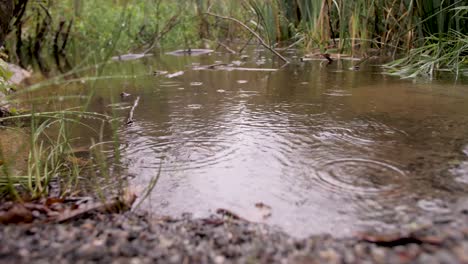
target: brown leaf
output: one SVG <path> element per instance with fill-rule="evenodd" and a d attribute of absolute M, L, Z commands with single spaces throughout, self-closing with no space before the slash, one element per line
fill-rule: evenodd
<path fill-rule="evenodd" d="M 10 209 L 6 211 L 0 212 L 0 223 L 4 224 L 23 223 L 29 223 L 33 221 L 33 216 L 31 211 L 26 208 L 23 204 L 14 204 Z"/>
<path fill-rule="evenodd" d="M 46 213 L 46 214 L 50 212 L 50 209 L 47 207 L 43 205 L 39 204 L 29 203 L 25 203 L 24 206 L 27 209 L 31 211 L 35 211 L 34 210 L 41 212 Z"/>
<path fill-rule="evenodd" d="M 59 203 L 63 203 L 64 201 L 64 199 L 62 198 L 55 197 L 51 197 L 49 198 L 45 201 L 45 205 L 49 207 L 54 204 Z"/>
<path fill-rule="evenodd" d="M 112 213 L 116 213 L 128 210 L 130 210 L 137 197 L 135 193 L 125 190 L 123 196 L 114 198 L 107 202 L 98 202 L 87 204 L 82 205 L 75 209 L 71 209 L 65 210 L 62 214 L 57 217 L 56 221 L 61 223 L 79 217 L 88 213 L 103 212 Z"/>
<path fill-rule="evenodd" d="M 222 215 L 222 216 L 237 220 L 243 220 L 244 219 L 237 214 L 227 209 L 220 208 L 216 210 L 216 213 Z"/>

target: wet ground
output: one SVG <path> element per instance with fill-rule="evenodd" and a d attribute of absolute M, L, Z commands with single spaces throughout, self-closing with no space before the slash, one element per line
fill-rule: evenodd
<path fill-rule="evenodd" d="M 381 234 L 367 233 L 351 238 L 338 239 L 325 235 L 312 236 L 304 239 L 295 238 L 268 226 L 249 223 L 244 221 L 215 218 L 205 219 L 189 219 L 151 218 L 147 216 L 130 213 L 122 215 L 97 214 L 61 224 L 49 224 L 39 223 L 24 225 L 0 226 L 0 262 L 5 263 L 174 263 L 356 263 L 445 263 L 449 264 L 468 263 L 468 218 L 467 211 L 458 215 L 456 220 L 440 223 L 429 222 L 422 226 L 415 226 L 410 230 L 402 230 L 393 234 Z"/>
<path fill-rule="evenodd" d="M 336 61 L 328 66 L 322 61 L 295 62 L 285 67 L 279 67 L 260 49 L 242 58 L 238 56 L 215 53 L 195 57 L 163 55 L 135 61 L 118 62 L 108 68 L 109 73 L 122 75 L 117 79 L 107 79 L 96 84 L 92 109 L 101 112 L 112 113 L 125 123 L 132 107 L 134 111 L 131 124 L 121 126 L 117 133 L 122 143 L 120 150 L 125 173 L 132 176 L 130 183 L 143 189 L 160 173 L 157 185 L 139 208 L 161 215 L 178 216 L 188 212 L 196 218 L 208 217 L 222 210 L 232 212 L 245 219 L 277 226 L 293 236 L 303 237 L 313 234 L 329 233 L 335 236 L 349 236 L 364 230 L 395 230 L 428 217 L 439 219 L 450 217 L 452 204 L 467 193 L 468 130 L 468 85 L 450 80 L 403 80 L 382 74 L 380 68 L 368 62 L 357 71 L 350 69 L 357 61 Z"/>

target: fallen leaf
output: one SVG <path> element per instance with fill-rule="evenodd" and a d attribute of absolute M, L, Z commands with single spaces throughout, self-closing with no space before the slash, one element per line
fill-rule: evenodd
<path fill-rule="evenodd" d="M 130 210 L 137 197 L 135 193 L 125 189 L 123 196 L 111 199 L 107 202 L 97 202 L 86 204 L 81 205 L 76 208 L 72 207 L 72 208 L 66 210 L 55 219 L 56 222 L 62 223 L 76 218 L 89 213 L 97 212 L 101 212 L 116 213 L 125 211 Z"/>
<path fill-rule="evenodd" d="M 14 204 L 8 211 L 0 212 L 0 223 L 4 224 L 23 223 L 29 223 L 33 221 L 33 216 L 31 211 L 27 209 L 24 205 L 20 204 Z"/>
<path fill-rule="evenodd" d="M 45 200 L 45 205 L 49 207 L 50 206 L 53 204 L 59 203 L 63 203 L 64 201 L 64 199 L 56 197 L 49 197 L 51 198 L 47 198 L 46 202 Z"/>
<path fill-rule="evenodd" d="M 222 216 L 237 220 L 245 220 L 237 214 L 227 209 L 219 208 L 216 211 L 216 213 L 222 215 Z"/>

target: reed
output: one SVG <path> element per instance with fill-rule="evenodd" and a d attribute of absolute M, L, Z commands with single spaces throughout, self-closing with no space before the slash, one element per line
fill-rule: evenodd
<path fill-rule="evenodd" d="M 271 45 L 277 45 L 280 41 L 285 40 L 284 36 L 303 40 L 302 44 L 305 49 L 311 51 L 318 49 L 322 52 L 333 53 L 344 53 L 356 56 L 364 56 L 381 55 L 394 57 L 407 56 L 386 66 L 394 73 L 410 73 L 409 77 L 438 70 L 448 70 L 458 73 L 464 67 L 462 55 L 466 53 L 464 44 L 468 33 L 467 11 L 468 7 L 466 1 L 460 0 L 431 0 L 427 1 L 417 0 L 406 0 L 402 1 L 388 0 L 359 0 L 355 1 L 335 0 L 307 0 L 287 1 L 283 0 L 267 1 L 248 0 L 250 11 L 254 13 L 260 22 L 259 32 L 270 41 Z"/>
<path fill-rule="evenodd" d="M 439 34 L 439 36 L 434 36 L 426 38 L 424 44 L 420 47 L 412 49 L 407 56 L 384 65 L 388 70 L 389 73 L 401 76 L 408 78 L 412 78 L 420 76 L 426 76 L 430 78 L 437 77 L 438 73 L 442 71 L 446 71 L 454 73 L 457 78 L 462 74 L 468 73 L 468 66 L 466 57 L 468 53 L 468 36 L 459 32 L 451 31 L 447 34 Z"/>
<path fill-rule="evenodd" d="M 82 118 L 89 118 L 105 120 L 105 116 L 97 113 L 69 110 L 46 112 L 36 112 L 34 109 L 31 113 L 1 118 L 0 123 L 17 120 L 26 120 L 29 124 L 28 128 L 15 128 L 19 131 L 24 134 L 24 138 L 28 138 L 20 148 L 27 149 L 28 154 L 26 168 L 19 168 L 25 174 L 16 174 L 9 169 L 15 165 L 6 163 L 2 164 L 2 172 L 0 178 L 0 194 L 13 196 L 20 199 L 16 192 L 19 190 L 31 198 L 35 198 L 47 195 L 50 191 L 49 184 L 52 181 L 57 180 L 65 190 L 74 190 L 80 180 L 81 172 L 83 168 L 80 163 L 80 159 L 74 155 L 73 148 L 73 139 L 69 133 L 69 128 L 70 124 L 77 124 L 90 128 L 82 121 L 78 121 Z M 12 160 L 5 156 L 5 151 L 0 151 L 3 161 Z M 2 129 L 12 129 L 12 127 L 6 127 Z M 24 159 L 24 157 L 17 157 L 17 159 Z"/>

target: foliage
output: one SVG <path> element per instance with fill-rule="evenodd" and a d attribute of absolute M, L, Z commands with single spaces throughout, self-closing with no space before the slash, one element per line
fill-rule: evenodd
<path fill-rule="evenodd" d="M 180 0 L 174 1 L 159 0 L 145 1 L 116 1 L 106 0 L 93 2 L 72 0 L 58 1 L 49 1 L 29 1 L 25 14 L 19 21 L 13 31 L 9 34 L 5 45 L 11 58 L 25 68 L 29 65 L 36 66 L 44 73 L 52 71 L 54 66 L 64 72 L 82 63 L 91 64 L 104 61 L 110 57 L 121 54 L 141 52 L 145 51 L 149 48 L 159 47 L 163 45 L 170 47 L 182 43 L 189 45 L 197 45 L 196 28 L 194 21 L 195 12 L 193 2 Z"/>
<path fill-rule="evenodd" d="M 0 92 L 8 90 L 7 89 L 8 84 L 7 81 L 11 78 L 12 74 L 9 70 L 8 72 L 8 66 L 5 61 L 0 58 Z"/>
<path fill-rule="evenodd" d="M 407 77 L 428 76 L 432 78 L 437 72 L 441 70 L 453 72 L 457 76 L 461 73 L 468 71 L 468 36 L 458 32 L 452 31 L 447 34 L 443 34 L 439 37 L 434 36 L 426 38 L 424 45 L 420 47 L 411 50 L 408 56 L 394 61 L 385 65 L 385 67 L 389 68 L 389 72 L 393 74 Z"/>
<path fill-rule="evenodd" d="M 36 66 L 46 73 L 51 71 L 50 58 L 55 58 L 55 64 L 60 71 L 64 72 L 81 63 L 91 64 L 105 60 L 111 56 L 128 53 L 149 52 L 154 48 L 165 47 L 178 47 L 188 48 L 200 46 L 208 41 L 230 40 L 237 38 L 250 39 L 234 24 L 204 15 L 207 11 L 243 21 L 254 29 L 272 46 L 280 45 L 284 42 L 297 42 L 307 50 L 314 50 L 318 48 L 323 52 L 346 53 L 359 56 L 386 55 L 394 56 L 407 53 L 413 49 L 422 47 L 450 32 L 458 32 L 462 36 L 468 35 L 466 0 L 405 0 L 401 1 L 385 0 L 360 0 L 356 1 L 334 0 L 243 0 L 239 1 L 227 0 L 186 0 L 116 1 L 106 0 L 93 2 L 72 0 L 56 1 L 29 1 L 28 7 L 15 32 L 10 34 L 6 44 L 9 55 L 24 67 L 31 65 Z"/>
<path fill-rule="evenodd" d="M 386 66 L 395 67 L 393 72 L 400 74 L 407 73 L 411 76 L 432 72 L 439 69 L 449 69 L 457 74 L 465 65 L 466 49 L 465 45 L 468 29 L 467 15 L 468 7 L 465 0 L 431 0 L 427 1 L 413 0 L 396 1 L 384 0 L 360 0 L 356 1 L 334 0 L 307 0 L 287 1 L 283 0 L 269 1 L 248 0 L 252 11 L 260 22 L 259 30 L 273 45 L 284 39 L 284 35 L 304 40 L 303 45 L 306 49 L 310 50 L 318 48 L 323 52 L 346 53 L 360 56 L 389 55 L 393 57 L 408 54 L 408 57 Z"/>
<path fill-rule="evenodd" d="M 80 176 L 81 169 L 73 153 L 72 140 L 69 135 L 67 127 L 72 123 L 76 123 L 82 125 L 86 124 L 79 122 L 77 116 L 102 119 L 104 117 L 100 114 L 66 110 L 68 111 L 40 112 L 4 117 L 0 119 L 1 123 L 10 120 L 28 120 L 30 124 L 29 133 L 25 130 L 11 127 L 6 129 L 14 129 L 23 134 L 27 138 L 29 134 L 29 142 L 25 142 L 26 146 L 22 146 L 29 149 L 29 154 L 26 171 L 24 175 L 11 174 L 10 168 L 13 164 L 6 163 L 7 157 L 4 157 L 5 153 L 1 150 L 3 163 L 0 179 L 0 194 L 17 195 L 17 190 L 25 191 L 33 198 L 47 195 L 49 190 L 49 183 L 53 180 L 57 180 L 60 184 L 64 184 L 66 190 L 74 190 L 74 185 L 76 185 Z"/>

